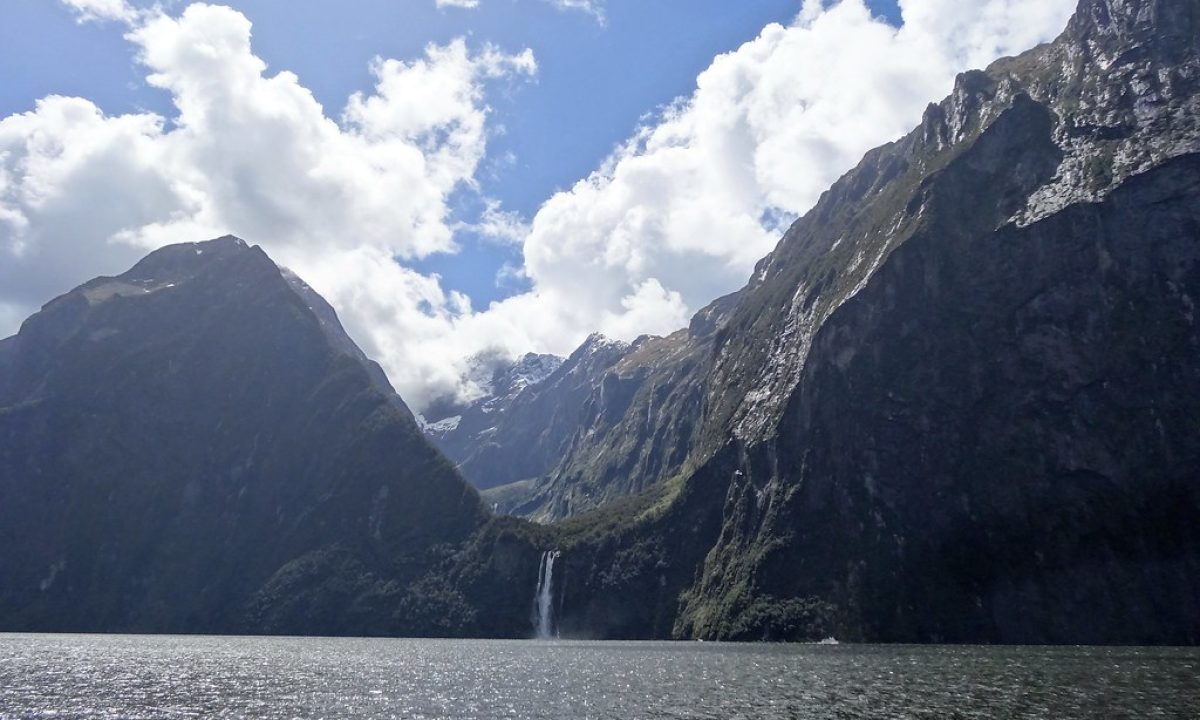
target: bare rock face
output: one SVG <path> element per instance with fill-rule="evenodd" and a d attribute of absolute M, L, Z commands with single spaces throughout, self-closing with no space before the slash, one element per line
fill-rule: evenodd
<path fill-rule="evenodd" d="M 486 519 L 477 495 L 424 439 L 411 414 L 380 372 L 346 337 L 332 310 L 297 279 L 280 271 L 261 250 L 230 237 L 155 251 L 121 277 L 98 278 L 50 302 L 0 347 L 0 630 L 360 633 L 446 634 L 443 628 L 402 613 L 410 590 L 431 564 L 430 547 L 464 539 Z M 453 597 L 439 602 L 453 622 Z"/>
<path fill-rule="evenodd" d="M 1127 2 L 1091 2 L 1082 4 L 1061 41 L 1037 60 L 1042 72 L 1031 80 L 1017 77 L 1022 68 L 1016 63 L 999 62 L 989 72 L 1015 83 L 1024 81 L 1033 96 L 1054 109 L 1062 121 L 1055 131 L 1055 141 L 1063 153 L 1063 160 L 1054 178 L 1031 196 L 1025 208 L 1013 218 L 1022 226 L 1048 216 L 1075 202 L 1100 200 L 1126 179 L 1176 156 L 1200 151 L 1200 61 L 1197 57 L 1196 16 L 1194 2 L 1131 0 Z"/>

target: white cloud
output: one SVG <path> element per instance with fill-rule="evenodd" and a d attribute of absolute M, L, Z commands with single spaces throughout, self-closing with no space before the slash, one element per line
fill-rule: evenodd
<path fill-rule="evenodd" d="M 520 245 L 530 232 L 530 226 L 521 217 L 519 213 L 503 210 L 499 202 L 493 199 L 488 199 L 478 221 L 474 223 L 461 222 L 455 225 L 455 230 L 468 230 L 475 233 L 484 238 L 505 245 Z"/>
<path fill-rule="evenodd" d="M 508 55 L 488 46 L 473 52 L 461 41 L 431 48 L 417 61 L 377 60 L 372 92 L 352 96 L 340 118 L 330 118 L 294 74 L 269 74 L 251 50 L 249 21 L 231 9 L 195 3 L 176 18 L 160 13 L 127 20 L 151 82 L 170 93 L 178 111 L 169 120 L 149 113 L 111 117 L 81 98 L 44 97 L 33 111 L 0 119 L 0 299 L 11 331 L 16 307 L 28 309 L 90 276 L 122 270 L 148 247 L 233 232 L 259 244 L 329 298 L 364 351 L 380 360 L 403 395 L 416 406 L 447 390 L 472 391 L 463 374 L 467 358 L 482 351 L 567 353 L 592 330 L 628 339 L 641 333 L 670 333 L 709 300 L 740 287 L 789 219 L 807 210 L 826 187 L 873 146 L 894 139 L 916 124 L 926 104 L 949 93 L 955 73 L 1048 39 L 1064 27 L 1075 0 L 901 0 L 906 23 L 898 30 L 872 17 L 861 0 L 825 4 L 808 0 L 793 23 L 766 27 L 758 38 L 719 58 L 697 79 L 697 87 L 619 147 L 597 172 L 550 198 L 528 223 L 484 199 L 485 213 L 474 223 L 450 218 L 448 196 L 461 188 L 476 188 L 488 145 L 486 85 L 500 77 L 527 76 L 537 69 L 531 52 Z M 454 230 L 467 228 L 509 243 L 521 239 L 525 266 L 504 271 L 527 282 L 532 289 L 485 308 L 473 308 L 470 299 L 394 261 L 454 250 Z M 100 0 L 70 0 L 80 10 Z"/>
<path fill-rule="evenodd" d="M 641 282 L 631 294 L 621 299 L 621 310 L 617 312 L 607 312 L 599 326 L 610 336 L 631 338 L 646 332 L 648 328 L 660 333 L 670 332 L 687 324 L 689 317 L 688 309 L 678 292 L 666 289 L 657 279 L 651 278 Z"/>
<path fill-rule="evenodd" d="M 603 6 L 600 0 L 546 0 L 560 10 L 579 10 L 593 16 L 599 23 L 604 24 L 605 20 L 605 16 Z"/>
<path fill-rule="evenodd" d="M 601 0 L 542 0 L 561 10 L 578 10 L 593 16 L 599 23 L 604 24 L 606 18 Z M 451 7 L 471 9 L 479 6 L 481 0 L 435 0 L 435 4 L 439 8 Z M 66 0 L 70 2 L 87 2 L 90 0 Z M 118 0 L 91 0 L 105 2 Z"/>
<path fill-rule="evenodd" d="M 76 11 L 79 21 L 110 21 L 131 22 L 137 17 L 137 11 L 124 0 L 61 0 L 64 4 Z"/>

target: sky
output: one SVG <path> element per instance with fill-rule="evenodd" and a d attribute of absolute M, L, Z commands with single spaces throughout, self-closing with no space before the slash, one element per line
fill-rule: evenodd
<path fill-rule="evenodd" d="M 418 409 L 445 394 L 474 395 L 471 367 L 532 351 L 567 354 L 593 331 L 622 339 L 673 332 L 706 303 L 741 286 L 790 223 L 871 147 L 896 139 L 916 124 L 925 106 L 950 92 L 955 74 L 1053 38 L 1065 27 L 1075 0 L 355 0 L 335 4 L 237 0 L 222 4 L 117 0 L 6 0 L 0 14 L 0 254 L 0 336 L 11 334 L 39 305 L 96 275 L 119 273 L 156 246 L 234 234 L 260 246 L 330 299 L 353 338 L 384 366 L 400 393 Z"/>

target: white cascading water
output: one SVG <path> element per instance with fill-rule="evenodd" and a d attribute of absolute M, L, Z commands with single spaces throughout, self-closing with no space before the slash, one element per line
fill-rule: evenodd
<path fill-rule="evenodd" d="M 553 620 L 553 577 L 554 563 L 560 556 L 560 552 L 556 550 L 543 552 L 540 563 L 538 584 L 534 599 L 534 622 L 537 639 L 550 639 L 556 636 Z"/>

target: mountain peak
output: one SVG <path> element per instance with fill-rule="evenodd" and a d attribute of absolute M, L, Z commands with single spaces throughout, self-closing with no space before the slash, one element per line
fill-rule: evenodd
<path fill-rule="evenodd" d="M 584 342 L 572 355 L 588 355 L 599 351 L 603 349 L 614 348 L 621 350 L 627 349 L 630 345 L 627 342 L 611 338 L 599 332 L 594 332 L 587 337 Z"/>
<path fill-rule="evenodd" d="M 1176 52 L 1197 44 L 1197 38 L 1200 34 L 1200 0 L 1082 0 L 1067 29 L 1068 36 L 1102 51 L 1102 55 L 1112 56 L 1136 47 L 1149 40 L 1156 40 L 1160 50 Z"/>
<path fill-rule="evenodd" d="M 203 269 L 217 262 L 222 262 L 236 257 L 257 255 L 259 261 L 271 262 L 261 250 L 232 235 L 228 235 L 207 241 L 172 244 L 152 251 L 129 270 L 114 278 L 98 278 L 84 285 L 82 289 L 86 290 L 105 285 L 110 285 L 115 281 L 152 285 L 174 283 L 193 277 Z"/>

